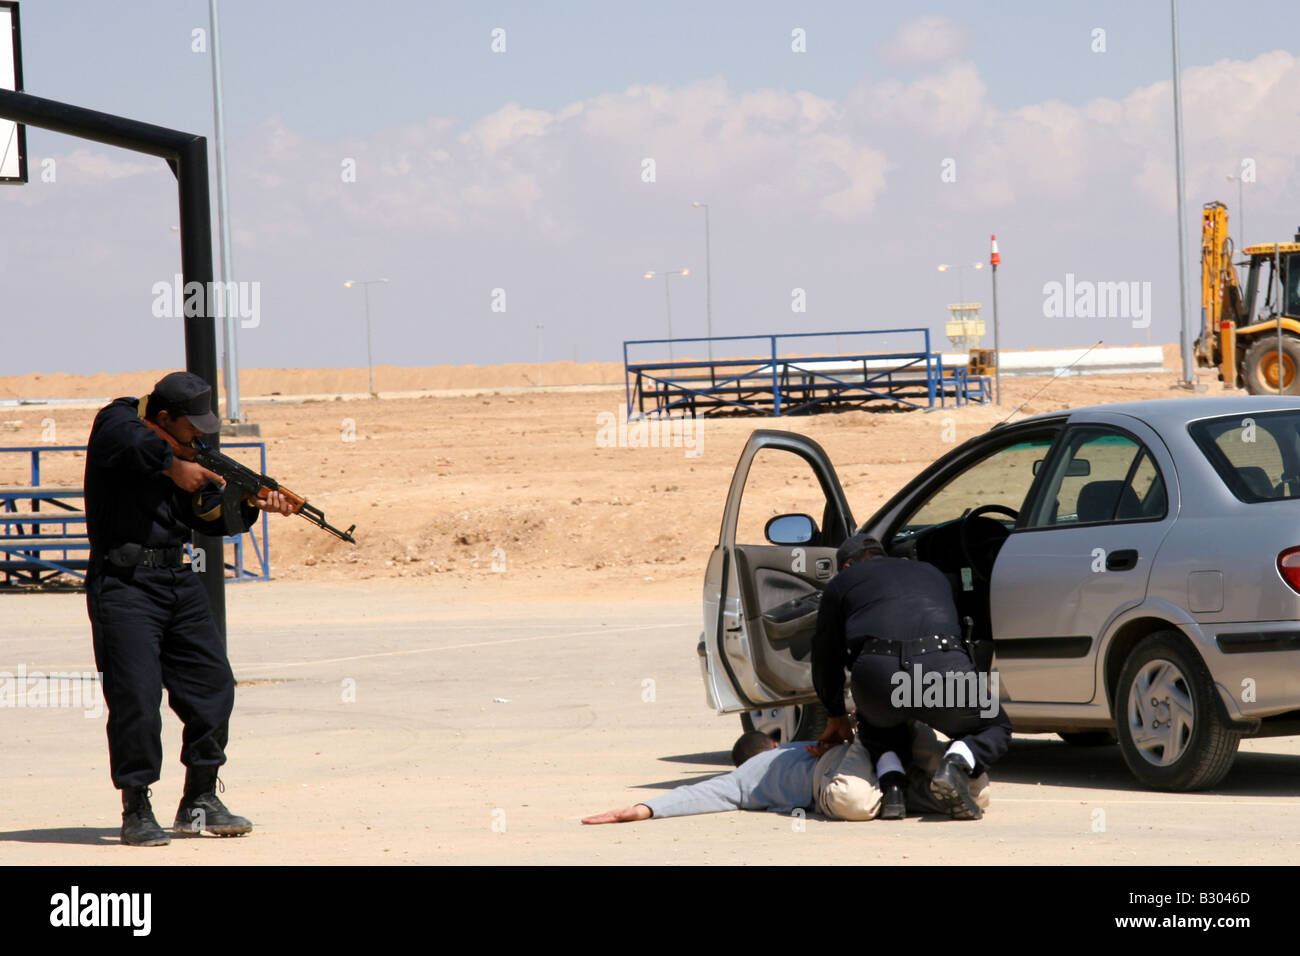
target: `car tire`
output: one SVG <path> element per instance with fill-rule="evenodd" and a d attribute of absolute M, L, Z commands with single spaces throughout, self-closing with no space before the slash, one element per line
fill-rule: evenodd
<path fill-rule="evenodd" d="M 1278 388 L 1277 335 L 1261 334 L 1248 348 L 1242 360 L 1243 382 L 1249 394 L 1278 394 Z M 1293 395 L 1300 394 L 1300 348 L 1300 338 L 1285 332 L 1282 337 L 1282 379 L 1285 384 L 1284 394 Z"/>
<path fill-rule="evenodd" d="M 1117 738 L 1115 734 L 1109 731 L 1089 731 L 1087 732 L 1062 732 L 1057 735 L 1069 745 L 1077 747 L 1091 747 L 1108 746 L 1117 743 Z"/>
<path fill-rule="evenodd" d="M 1121 751 L 1129 768 L 1142 783 L 1156 790 L 1187 791 L 1211 787 L 1221 781 L 1231 768 L 1242 734 L 1227 726 L 1206 664 L 1177 632 L 1165 631 L 1145 637 L 1127 657 L 1116 689 L 1114 714 Z"/>
<path fill-rule="evenodd" d="M 819 701 L 807 704 L 784 707 L 775 707 L 741 713 L 740 718 L 744 732 L 762 731 L 781 743 L 799 740 L 816 740 L 825 729 L 830 715 Z M 791 736 L 785 737 L 787 729 Z"/>

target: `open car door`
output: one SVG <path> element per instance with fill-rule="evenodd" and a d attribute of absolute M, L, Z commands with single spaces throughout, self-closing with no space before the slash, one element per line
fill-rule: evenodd
<path fill-rule="evenodd" d="M 704 630 L 702 654 L 711 701 L 719 712 L 756 711 L 815 701 L 811 669 L 811 647 L 821 593 L 835 574 L 835 552 L 855 526 L 837 476 L 820 444 L 806 437 L 783 431 L 757 430 L 751 435 L 736 466 L 726 503 L 719 541 L 709 560 L 704 591 Z M 793 728 L 788 728 L 784 739 L 794 739 Z"/>

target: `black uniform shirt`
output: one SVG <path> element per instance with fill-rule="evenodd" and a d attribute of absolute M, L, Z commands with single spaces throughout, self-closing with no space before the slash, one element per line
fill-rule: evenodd
<path fill-rule="evenodd" d="M 935 566 L 924 562 L 897 558 L 873 557 L 849 566 L 835 577 L 826 588 L 821 601 L 812 648 L 813 683 L 822 702 L 832 716 L 844 715 L 844 668 L 851 665 L 866 640 L 873 638 L 900 641 L 932 635 L 960 635 L 958 617 L 949 582 Z"/>
<path fill-rule="evenodd" d="M 103 408 L 96 416 L 88 442 L 84 483 L 88 535 L 93 557 L 102 556 L 110 549 L 130 542 L 150 548 L 176 548 L 190 539 L 190 529 L 216 537 L 226 533 L 222 515 L 220 486 L 211 480 L 196 493 L 185 493 L 162 472 L 172 466 L 174 458 L 170 445 L 143 423 L 144 399 L 120 398 Z M 244 529 L 250 527 L 257 519 L 258 510 L 245 503 L 241 508 Z"/>

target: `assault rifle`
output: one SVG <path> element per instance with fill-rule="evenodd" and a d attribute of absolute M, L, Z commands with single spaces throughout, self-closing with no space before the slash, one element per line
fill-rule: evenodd
<path fill-rule="evenodd" d="M 263 498 L 272 491 L 277 491 L 290 503 L 292 511 L 324 530 L 349 543 L 357 543 L 352 535 L 356 524 L 343 531 L 328 524 L 322 511 L 269 476 L 258 473 L 196 439 L 188 445 L 184 445 L 154 422 L 144 419 L 145 424 L 168 443 L 179 457 L 196 463 L 220 476 L 225 482 L 222 500 L 222 512 L 227 532 L 231 534 L 243 533 L 240 511 L 241 501 Z"/>

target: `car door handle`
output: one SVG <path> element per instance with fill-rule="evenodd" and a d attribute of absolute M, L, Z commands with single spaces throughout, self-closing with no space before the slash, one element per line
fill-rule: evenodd
<path fill-rule="evenodd" d="M 830 578 L 832 570 L 832 561 L 828 558 L 818 558 L 815 563 L 815 571 L 817 579 Z"/>
<path fill-rule="evenodd" d="M 1106 560 L 1106 569 L 1110 571 L 1120 571 L 1129 570 L 1135 567 L 1138 561 L 1138 552 L 1133 549 L 1123 549 L 1109 553 Z"/>

